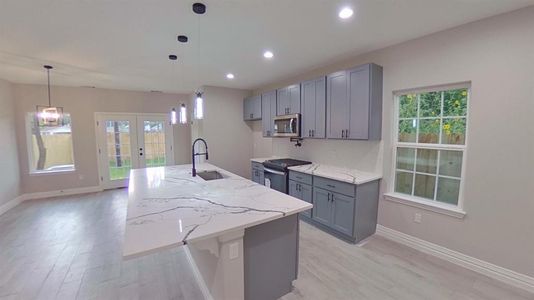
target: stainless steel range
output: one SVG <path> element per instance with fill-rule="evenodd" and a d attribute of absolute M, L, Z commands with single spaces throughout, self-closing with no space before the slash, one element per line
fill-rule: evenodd
<path fill-rule="evenodd" d="M 293 159 L 285 158 L 283 159 L 277 159 L 267 160 L 263 162 L 264 169 L 265 185 L 271 187 L 271 188 L 287 194 L 288 192 L 288 167 L 302 165 L 311 164 L 311 162 Z"/>

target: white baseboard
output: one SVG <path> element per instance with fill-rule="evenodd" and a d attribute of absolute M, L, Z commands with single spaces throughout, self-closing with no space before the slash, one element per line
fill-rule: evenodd
<path fill-rule="evenodd" d="M 30 193 L 24 194 L 20 196 L 23 201 L 36 199 L 40 199 L 54 197 L 70 195 L 75 195 L 88 193 L 99 192 L 104 190 L 99 186 L 93 186 L 89 187 L 75 188 L 69 189 L 59 190 L 43 192 Z"/>
<path fill-rule="evenodd" d="M 4 213 L 13 208 L 22 202 L 23 200 L 21 196 L 19 196 L 15 198 L 0 206 L 0 215 L 4 214 Z"/>
<path fill-rule="evenodd" d="M 405 245 L 420 251 L 437 257 L 476 272 L 480 273 L 489 277 L 528 291 L 534 294 L 534 278 L 496 265 L 435 244 L 426 241 L 377 224 L 377 234 L 394 241 Z"/>
<path fill-rule="evenodd" d="M 188 246 L 184 245 L 183 247 L 187 258 L 191 266 L 194 276 L 201 291 L 205 300 L 214 300 L 205 282 L 203 277 L 194 260 Z"/>

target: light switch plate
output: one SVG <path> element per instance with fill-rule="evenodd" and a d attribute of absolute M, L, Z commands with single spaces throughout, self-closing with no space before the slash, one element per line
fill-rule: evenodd
<path fill-rule="evenodd" d="M 235 259 L 239 257 L 239 247 L 238 249 L 239 244 L 236 242 L 229 245 L 229 259 Z"/>

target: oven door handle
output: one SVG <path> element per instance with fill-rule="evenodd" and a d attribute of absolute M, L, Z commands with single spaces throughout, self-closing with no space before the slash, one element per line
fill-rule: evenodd
<path fill-rule="evenodd" d="M 279 175 L 281 175 L 285 176 L 285 173 L 283 172 L 278 171 L 267 168 L 264 167 L 264 172 L 271 173 Z"/>

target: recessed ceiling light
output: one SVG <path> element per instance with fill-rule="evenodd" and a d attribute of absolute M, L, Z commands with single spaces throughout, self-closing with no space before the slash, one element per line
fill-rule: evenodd
<path fill-rule="evenodd" d="M 353 14 L 353 10 L 350 7 L 346 7 L 342 9 L 339 12 L 338 16 L 342 19 L 346 19 L 350 18 Z"/>
<path fill-rule="evenodd" d="M 182 43 L 187 43 L 188 41 L 188 37 L 184 35 L 178 35 L 177 38 L 178 41 Z"/>
<path fill-rule="evenodd" d="M 269 51 L 265 51 L 263 55 L 265 58 L 270 59 L 274 57 L 274 56 L 273 52 Z"/>
<path fill-rule="evenodd" d="M 169 59 L 172 60 L 177 60 L 177 56 L 172 54 L 170 56 L 169 54 Z"/>
<path fill-rule="evenodd" d="M 206 11 L 206 5 L 205 5 L 202 3 L 194 3 L 192 6 L 194 13 L 199 14 L 204 14 Z"/>
<path fill-rule="evenodd" d="M 227 79 L 234 79 L 235 78 L 234 74 L 230 73 L 229 72 L 226 76 Z"/>

